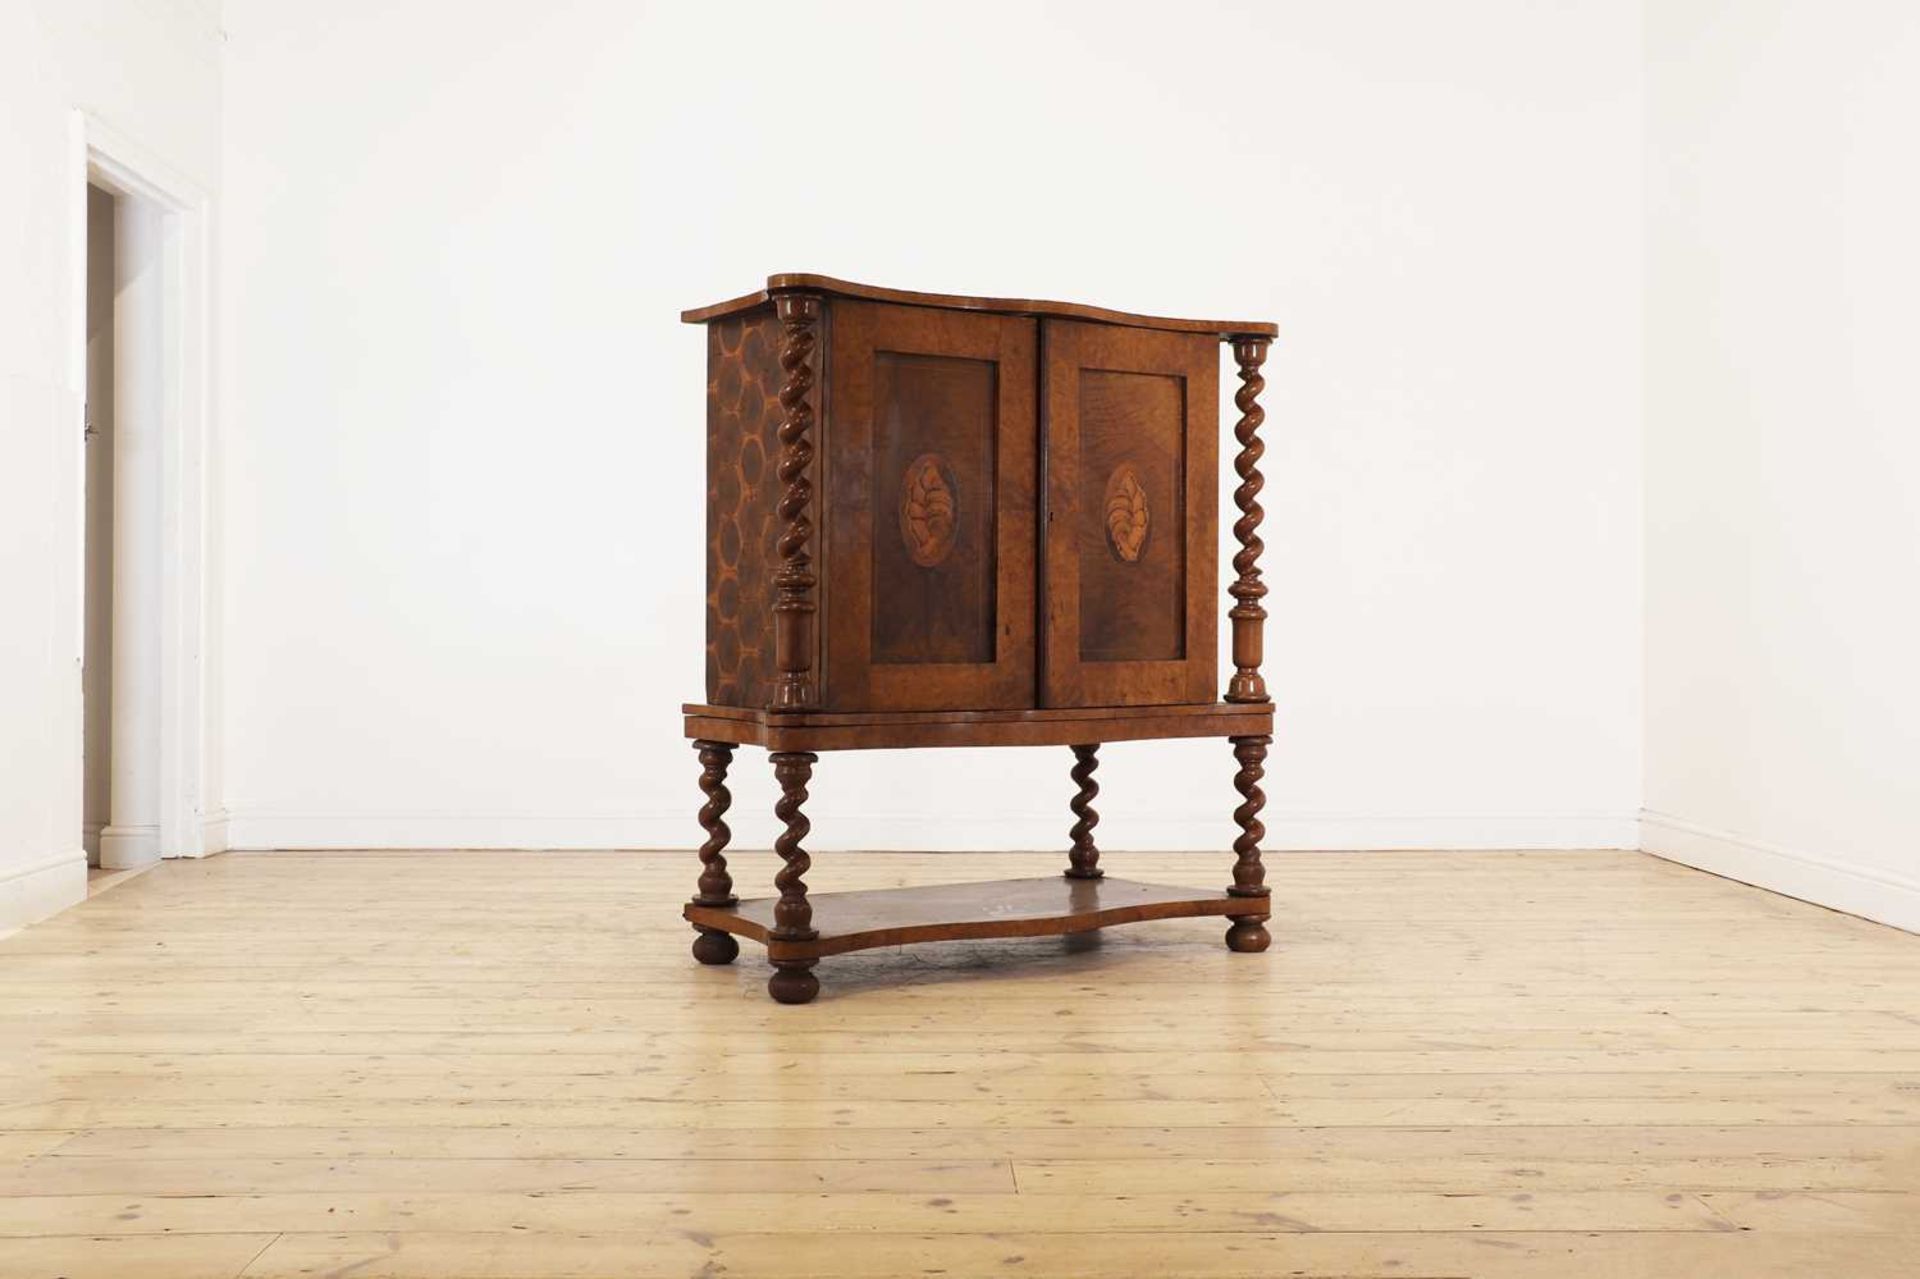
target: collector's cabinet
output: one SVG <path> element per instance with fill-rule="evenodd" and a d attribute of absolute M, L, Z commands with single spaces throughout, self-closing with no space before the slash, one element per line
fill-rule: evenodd
<path fill-rule="evenodd" d="M 911 293 L 804 275 L 777 275 L 760 291 L 682 315 L 707 328 L 706 700 L 683 709 L 702 762 L 702 878 L 685 915 L 698 929 L 694 955 L 709 964 L 733 960 L 739 934 L 768 945 L 775 999 L 803 1003 L 817 992 L 813 964 L 830 953 L 922 939 L 1074 932 L 1137 919 L 1210 914 L 1231 916 L 1233 949 L 1265 949 L 1266 891 L 1259 868 L 1259 781 L 1272 715 L 1261 674 L 1259 371 L 1273 326 L 1137 316 L 1074 304 Z M 1070 745 L 1076 761 L 1069 866 L 1060 878 L 808 897 L 802 804 L 818 751 L 927 746 Z M 1222 736 L 1234 744 L 1241 830 L 1232 886 L 1220 892 L 1159 888 L 1103 877 L 1091 836 L 1096 748 L 1105 740 Z M 725 865 L 726 774 L 736 745 L 768 748 L 781 789 L 778 896 L 740 901 Z M 1222 608 L 1217 564 L 1220 346 L 1226 341 L 1237 359 L 1237 540 L 1230 608 Z M 1234 672 L 1220 697 L 1216 656 L 1221 613 L 1232 623 Z"/>

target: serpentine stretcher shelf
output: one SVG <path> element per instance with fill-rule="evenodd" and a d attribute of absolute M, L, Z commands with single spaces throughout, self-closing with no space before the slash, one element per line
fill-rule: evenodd
<path fill-rule="evenodd" d="M 1180 917 L 1221 916 L 1244 910 L 1244 903 L 1221 891 L 1161 886 L 1113 878 L 1079 879 L 1054 876 L 908 888 L 811 894 L 812 922 L 819 935 L 811 941 L 784 941 L 773 934 L 775 898 L 749 899 L 727 909 L 686 905 L 683 916 L 692 923 L 765 943 L 771 958 L 817 958 L 859 950 L 935 940 L 1028 937 L 1076 933 L 1124 923 Z"/>

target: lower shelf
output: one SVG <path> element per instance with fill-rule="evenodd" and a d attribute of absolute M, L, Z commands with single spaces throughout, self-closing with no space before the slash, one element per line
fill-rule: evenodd
<path fill-rule="evenodd" d="M 746 899 L 731 907 L 685 906 L 683 917 L 701 927 L 726 932 L 764 943 L 773 959 L 810 959 L 864 949 L 924 941 L 1054 935 L 1088 931 L 1112 925 L 1164 918 L 1267 914 L 1267 900 L 1234 897 L 1223 891 L 1161 886 L 1113 878 L 1082 880 L 1054 877 L 808 895 L 818 936 L 809 942 L 770 939 L 776 898 Z"/>

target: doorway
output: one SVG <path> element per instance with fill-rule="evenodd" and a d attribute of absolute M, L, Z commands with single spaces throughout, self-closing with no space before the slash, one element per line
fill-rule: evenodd
<path fill-rule="evenodd" d="M 80 755 L 71 792 L 88 864 L 108 870 L 134 869 L 168 856 L 194 856 L 224 848 L 224 813 L 208 811 L 201 797 L 219 785 L 208 766 L 213 690 L 210 678 L 204 465 L 208 400 L 206 294 L 208 204 L 204 196 L 150 154 L 84 113 L 76 113 L 75 258 L 74 379 L 84 406 L 73 426 L 78 450 L 81 545 L 78 558 Z"/>
<path fill-rule="evenodd" d="M 83 417 L 84 467 L 84 565 L 82 687 L 83 711 L 83 842 L 89 867 L 100 866 L 100 838 L 111 816 L 111 719 L 113 475 L 113 263 L 114 199 L 111 193 L 90 183 L 87 188 L 86 369 Z"/>
<path fill-rule="evenodd" d="M 159 567 L 158 560 L 159 438 L 165 427 L 168 373 L 165 366 L 167 271 L 162 210 L 149 201 L 89 184 L 87 191 L 86 400 L 83 427 L 85 453 L 83 714 L 84 776 L 83 839 L 91 866 L 125 870 L 158 860 L 161 854 L 159 795 Z"/>

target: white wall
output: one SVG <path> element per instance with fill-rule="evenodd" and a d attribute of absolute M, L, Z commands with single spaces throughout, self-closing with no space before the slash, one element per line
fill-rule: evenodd
<path fill-rule="evenodd" d="M 86 369 L 79 355 L 85 300 L 75 286 L 84 233 L 72 114 L 82 108 L 209 192 L 218 188 L 220 83 L 217 5 L 213 0 L 93 0 L 13 0 L 0 7 L 0 611 L 0 932 L 57 910 L 84 895 L 85 865 L 81 841 L 81 407 Z"/>
<path fill-rule="evenodd" d="M 226 8 L 226 350 L 230 806 L 235 845 L 689 845 L 698 796 L 677 707 L 701 695 L 703 339 L 676 312 L 751 288 L 771 270 L 810 270 L 915 288 L 1062 297 L 1148 311 L 1274 317 L 1284 330 L 1269 366 L 1268 669 L 1281 720 L 1267 785 L 1273 846 L 1632 845 L 1638 790 L 1640 18 L 1618 3 L 969 6 L 474 4 L 452 23 L 438 6 L 234 0 Z M 815 846 L 1058 847 L 1069 820 L 1066 751 L 828 756 L 814 784 Z M 1226 847 L 1233 829 L 1226 744 L 1113 746 L 1103 760 L 1102 835 L 1110 847 Z M 771 782 L 759 752 L 745 752 L 735 793 L 738 842 L 769 841 Z"/>
<path fill-rule="evenodd" d="M 1645 847 L 1685 862 L 1874 918 L 1920 930 L 1920 389 L 1913 374 L 1920 347 L 1920 172 L 1915 166 L 1914 122 L 1920 118 L 1920 9 L 1902 0 L 1831 5 L 1808 0 L 1692 2 L 1648 6 L 1647 564 Z"/>
<path fill-rule="evenodd" d="M 1269 365 L 1269 670 L 1282 717 L 1267 788 L 1274 846 L 1630 844 L 1644 784 L 1643 837 L 1651 850 L 1867 915 L 1920 927 L 1920 851 L 1909 793 L 1920 746 L 1920 463 L 1912 363 L 1920 202 L 1909 157 L 1920 21 L 1905 3 L 1721 2 L 1627 5 L 1286 5 L 1257 9 L 977 6 L 957 25 L 912 7 L 468 6 L 454 25 L 440 8 L 234 0 L 225 49 L 215 0 L 41 2 L 0 7 L 0 838 L 0 931 L 79 896 L 80 450 L 71 113 L 80 106 L 226 203 L 223 386 L 239 424 L 210 464 L 240 479 L 224 493 L 230 654 L 226 788 L 240 844 L 686 845 L 696 793 L 675 707 L 700 691 L 700 337 L 673 314 L 791 268 L 918 287 L 1051 295 L 1146 310 L 1274 316 L 1285 332 Z M 1062 838 L 1066 761 L 1035 752 L 829 756 L 816 777 L 816 846 L 1055 846 Z M 1111 747 L 1100 832 L 1111 848 L 1224 846 L 1231 830 L 1223 744 Z M 740 842 L 768 840 L 768 783 L 750 752 L 735 788 Z"/>

